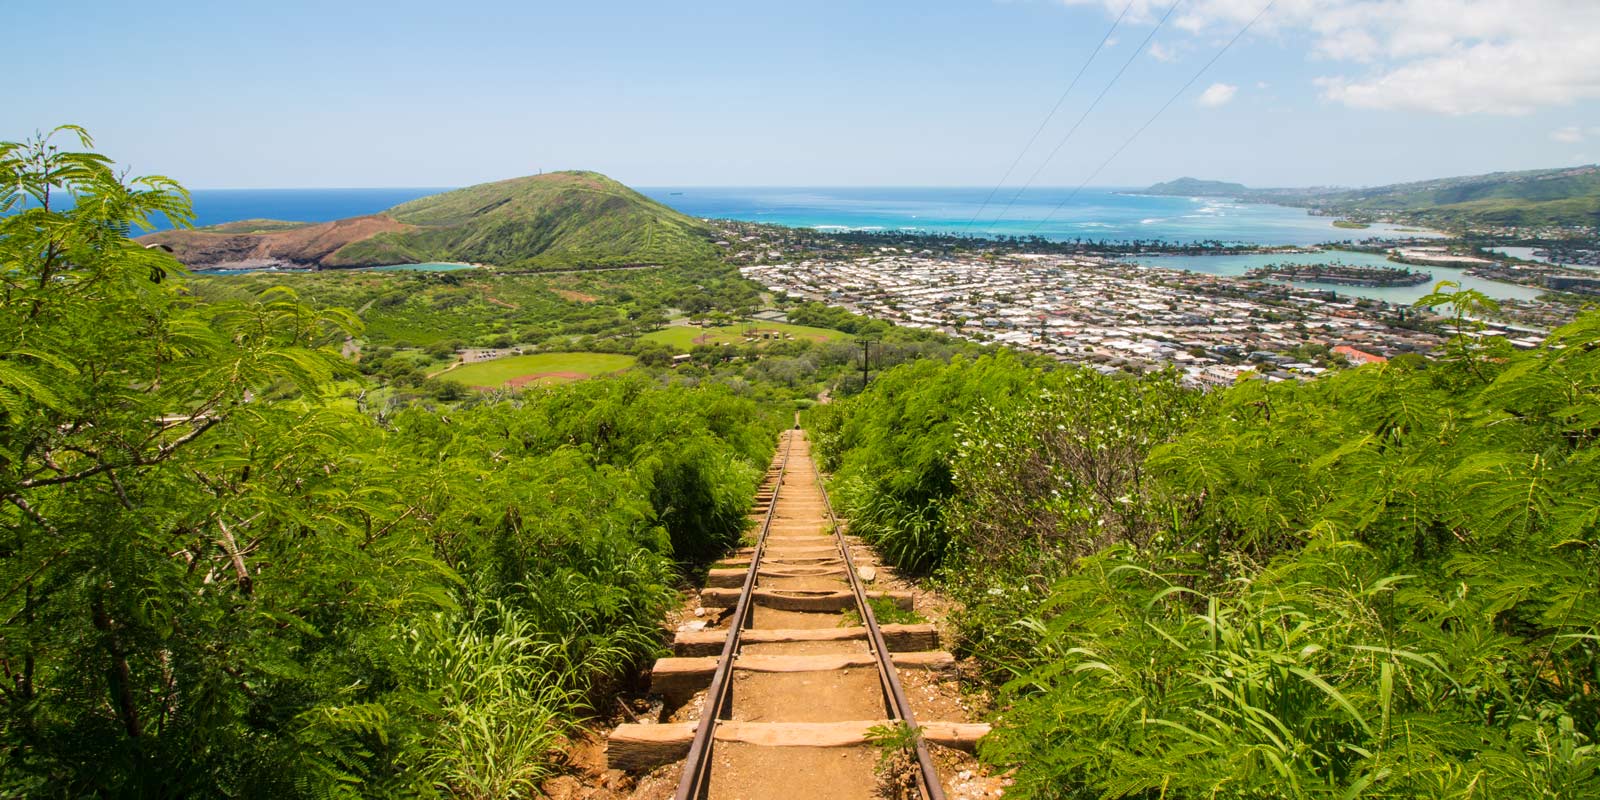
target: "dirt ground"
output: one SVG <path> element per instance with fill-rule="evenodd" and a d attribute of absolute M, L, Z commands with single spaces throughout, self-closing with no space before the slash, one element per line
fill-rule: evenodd
<path fill-rule="evenodd" d="M 254 259 L 278 259 L 301 263 L 318 263 L 347 244 L 373 237 L 381 233 L 409 231 L 415 227 L 397 221 L 382 213 L 262 233 L 219 233 L 179 230 L 163 231 L 139 237 L 136 241 L 147 244 L 158 243 L 171 247 L 177 259 L 192 267 L 205 267 L 217 264 L 246 261 Z"/>
<path fill-rule="evenodd" d="M 590 378 L 589 374 L 567 371 L 558 371 L 556 372 L 545 372 L 515 377 L 505 382 L 505 386 L 509 388 L 516 388 L 545 379 L 554 379 L 574 381 Z"/>

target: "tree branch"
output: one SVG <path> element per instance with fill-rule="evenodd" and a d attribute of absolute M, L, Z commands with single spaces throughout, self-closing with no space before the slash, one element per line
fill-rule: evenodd
<path fill-rule="evenodd" d="M 222 534 L 219 543 L 231 562 L 241 589 L 247 596 L 253 593 L 253 583 L 235 538 L 225 522 L 219 519 L 218 524 Z"/>
<path fill-rule="evenodd" d="M 141 457 L 124 464 L 114 464 L 102 463 L 73 474 L 25 480 L 17 484 L 18 488 L 28 489 L 76 482 L 115 468 L 149 466 L 160 463 L 171 457 L 176 451 L 194 440 L 221 421 L 223 417 L 208 417 L 200 426 L 158 449 L 155 454 L 149 457 Z"/>
<path fill-rule="evenodd" d="M 131 670 L 112 621 L 104 608 L 103 598 L 97 593 L 91 603 L 91 616 L 94 627 L 106 637 L 105 645 L 112 659 L 112 667 L 108 675 L 108 687 L 127 735 L 136 738 L 142 736 L 143 730 L 133 695 Z"/>
<path fill-rule="evenodd" d="M 59 536 L 59 530 L 31 506 L 24 497 L 14 494 L 5 496 L 5 500 L 22 510 L 30 518 L 53 535 Z"/>

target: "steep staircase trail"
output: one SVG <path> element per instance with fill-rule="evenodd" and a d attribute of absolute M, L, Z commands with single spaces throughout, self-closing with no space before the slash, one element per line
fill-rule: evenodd
<path fill-rule="evenodd" d="M 676 797 L 682 800 L 737 800 L 879 797 L 876 771 L 882 750 L 867 741 L 870 727 L 912 720 L 912 711 L 900 686 L 899 671 L 952 669 L 954 657 L 937 649 L 938 633 L 930 624 L 877 625 L 869 600 L 911 609 L 911 593 L 867 591 L 867 583 L 877 572 L 870 549 L 839 532 L 802 431 L 786 431 L 758 497 L 755 515 L 760 524 L 754 543 L 710 569 L 700 603 L 709 609 L 725 609 L 714 625 L 677 634 L 673 657 L 657 660 L 652 675 L 652 692 L 662 696 L 668 709 L 680 706 L 708 687 L 698 722 L 621 725 L 608 738 L 608 758 L 612 767 L 640 770 L 688 756 Z M 916 720 L 924 740 L 968 750 L 987 729 L 986 725 Z M 921 797 L 939 800 L 944 794 L 924 744 L 901 760 Z"/>

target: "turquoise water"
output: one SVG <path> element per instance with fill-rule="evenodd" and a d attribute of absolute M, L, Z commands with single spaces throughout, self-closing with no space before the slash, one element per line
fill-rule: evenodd
<path fill-rule="evenodd" d="M 1066 189 L 999 190 L 986 205 L 991 188 L 660 187 L 641 189 L 644 194 L 693 216 L 733 219 L 830 230 L 899 230 L 984 236 L 1039 236 L 1060 240 L 1189 242 L 1211 240 L 1250 244 L 1304 245 L 1381 236 L 1419 236 L 1379 224 L 1363 231 L 1333 228 L 1331 218 L 1310 216 L 1298 208 L 1238 203 L 1227 199 L 1145 196 L 1109 188 L 1085 189 L 1076 193 Z M 318 222 L 377 213 L 402 202 L 444 190 L 428 188 L 365 189 L 196 190 L 192 195 L 198 226 L 254 218 Z"/>
<path fill-rule="evenodd" d="M 1564 267 L 1569 269 L 1586 270 L 1596 270 L 1600 268 L 1581 264 L 1568 264 L 1554 261 L 1546 256 L 1536 255 L 1534 252 L 1536 248 L 1530 247 L 1509 247 L 1489 248 L 1490 251 L 1511 257 Z"/>
<path fill-rule="evenodd" d="M 1554 263 L 1547 257 L 1533 254 L 1536 248 L 1530 247 L 1500 247 L 1498 248 L 1489 248 L 1491 252 L 1494 252 L 1511 257 L 1516 258 L 1544 263 Z"/>
<path fill-rule="evenodd" d="M 1150 256 L 1126 259 L 1148 266 L 1239 277 L 1252 269 L 1270 264 L 1304 264 L 1338 262 L 1356 266 L 1398 266 L 1381 255 L 1350 251 L 1330 251 L 1322 253 L 1195 256 Z M 1362 297 L 1398 304 L 1409 304 L 1431 292 L 1439 281 L 1448 280 L 1457 282 L 1463 287 L 1477 290 L 1492 298 L 1529 300 L 1536 299 L 1541 291 L 1533 288 L 1482 279 L 1468 275 L 1461 268 L 1441 266 L 1414 267 L 1431 273 L 1435 279 L 1429 283 L 1407 287 L 1363 287 L 1295 282 L 1289 283 L 1302 288 L 1335 291 L 1339 296 Z"/>
<path fill-rule="evenodd" d="M 981 236 L 1038 236 L 1055 240 L 1198 242 L 1210 240 L 1246 244 L 1304 245 L 1387 236 L 1418 236 L 1381 225 L 1362 230 L 1335 229 L 1332 218 L 1311 216 L 1302 209 L 1235 202 L 1227 199 L 1147 196 L 1109 188 L 1086 189 L 1076 193 L 1068 189 L 1030 189 L 1018 195 L 1012 190 L 1000 190 L 988 204 L 989 188 L 753 188 L 663 187 L 640 189 L 645 195 L 695 217 L 731 219 L 837 231 L 900 231 Z"/>
<path fill-rule="evenodd" d="M 1114 241 L 1153 240 L 1182 243 L 1209 240 L 1251 244 L 1304 245 L 1385 236 L 1424 236 L 1380 225 L 1362 231 L 1333 228 L 1331 218 L 1311 216 L 1297 208 L 1237 203 L 1227 199 L 1145 196 L 1110 188 L 1085 189 L 1075 194 L 1067 189 L 999 190 L 986 205 L 991 188 L 660 187 L 641 189 L 644 194 L 693 216 L 733 219 L 830 230 L 900 230 L 980 236 L 1039 236 L 1060 240 L 1082 239 Z M 377 213 L 400 203 L 446 190 L 433 188 L 358 189 L 197 190 L 192 193 L 197 226 L 261 217 L 314 223 Z"/>

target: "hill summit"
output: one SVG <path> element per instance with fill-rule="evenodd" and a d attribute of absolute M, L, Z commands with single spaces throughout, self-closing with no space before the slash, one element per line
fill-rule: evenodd
<path fill-rule="evenodd" d="M 310 225 L 258 219 L 189 231 L 164 231 L 140 238 L 142 242 L 168 245 L 179 259 L 191 267 L 209 268 L 276 263 L 332 268 L 444 261 L 474 262 L 513 268 L 579 267 L 680 261 L 711 255 L 710 230 L 705 224 L 656 202 L 601 173 L 568 170 L 471 186 L 414 200 L 373 215 Z"/>

